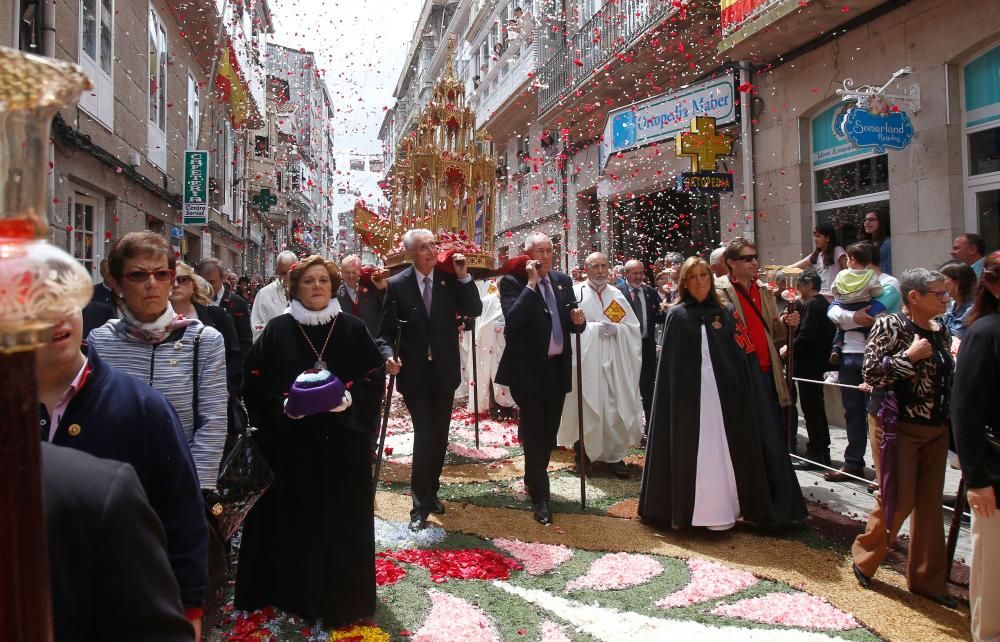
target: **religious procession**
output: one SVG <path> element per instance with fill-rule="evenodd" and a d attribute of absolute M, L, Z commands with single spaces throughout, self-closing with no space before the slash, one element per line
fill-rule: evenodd
<path fill-rule="evenodd" d="M 17 0 L 0 22 L 0 379 L 1 530 L 0 639 L 4 642 L 499 642 L 1000 640 L 1000 29 L 1000 5 L 986 3 L 977 16 L 949 0 L 850 0 L 842 6 L 745 0 L 400 0 L 398 6 L 338 0 L 154 0 L 139 8 L 110 0 Z"/>

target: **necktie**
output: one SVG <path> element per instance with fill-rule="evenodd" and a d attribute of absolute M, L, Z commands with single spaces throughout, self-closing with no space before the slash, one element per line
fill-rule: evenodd
<path fill-rule="evenodd" d="M 431 293 L 432 283 L 430 277 L 426 276 L 423 279 L 423 300 L 428 317 L 430 317 L 431 311 Z"/>
<path fill-rule="evenodd" d="M 642 336 L 645 332 L 644 326 L 645 322 L 642 312 L 642 306 L 639 297 L 639 289 L 634 287 L 631 290 L 631 304 L 634 311 L 640 322 L 640 330 Z"/>
<path fill-rule="evenodd" d="M 541 280 L 543 287 L 543 297 L 550 314 L 552 327 L 548 355 L 553 356 L 562 353 L 563 347 L 563 334 L 560 315 L 549 279 L 547 277 Z"/>

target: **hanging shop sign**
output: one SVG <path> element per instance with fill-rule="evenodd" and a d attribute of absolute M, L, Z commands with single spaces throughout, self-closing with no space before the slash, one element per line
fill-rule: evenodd
<path fill-rule="evenodd" d="M 842 129 L 850 142 L 860 148 L 873 148 L 876 153 L 884 153 L 887 148 L 902 150 L 911 142 L 913 135 L 913 127 L 906 113 L 902 111 L 873 112 L 860 108 L 853 108 L 848 111 L 844 118 Z"/>
<path fill-rule="evenodd" d="M 708 116 L 697 116 L 691 122 L 689 131 L 680 133 L 675 139 L 675 150 L 678 157 L 691 157 L 692 172 L 683 173 L 677 177 L 677 189 L 681 191 L 698 192 L 729 193 L 733 191 L 732 174 L 716 171 L 718 157 L 732 155 L 733 138 L 716 132 L 716 119 Z"/>
<path fill-rule="evenodd" d="M 699 116 L 713 117 L 719 126 L 737 121 L 735 78 L 731 75 L 727 75 L 698 83 L 676 92 L 667 93 L 609 112 L 600 146 L 601 168 L 612 154 L 639 147 L 672 139 L 679 133 L 688 130 L 693 119 Z"/>
<path fill-rule="evenodd" d="M 184 158 L 184 182 L 183 219 L 184 225 L 206 225 L 208 212 L 208 151 L 200 150 L 186 150 Z"/>

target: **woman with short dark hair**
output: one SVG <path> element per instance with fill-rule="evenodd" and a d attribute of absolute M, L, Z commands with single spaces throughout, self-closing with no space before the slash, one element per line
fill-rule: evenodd
<path fill-rule="evenodd" d="M 343 313 L 334 294 L 341 278 L 335 263 L 314 255 L 294 265 L 289 274 L 289 311 L 271 319 L 255 343 L 245 363 L 245 397 L 252 422 L 258 429 L 259 443 L 275 474 L 275 482 L 253 508 L 244 524 L 234 601 L 239 609 L 255 610 L 270 604 L 311 620 L 321 619 L 326 627 L 340 627 L 374 614 L 376 604 L 370 431 L 384 388 L 383 359 L 362 320 Z"/>

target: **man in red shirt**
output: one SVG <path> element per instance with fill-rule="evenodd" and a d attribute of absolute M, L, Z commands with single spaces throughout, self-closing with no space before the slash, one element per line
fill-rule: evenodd
<path fill-rule="evenodd" d="M 774 430 L 782 430 L 785 424 L 782 408 L 792 404 L 775 341 L 783 340 L 787 336 L 786 326 L 797 327 L 800 315 L 796 312 L 779 316 L 775 299 L 765 284 L 757 280 L 759 262 L 756 247 L 751 240 L 738 237 L 727 245 L 723 257 L 730 276 L 716 278 L 716 288 L 722 302 L 732 305 L 736 316 L 743 321 L 753 342 L 764 393 L 769 397 L 774 418 Z M 796 439 L 793 433 L 792 442 Z"/>

